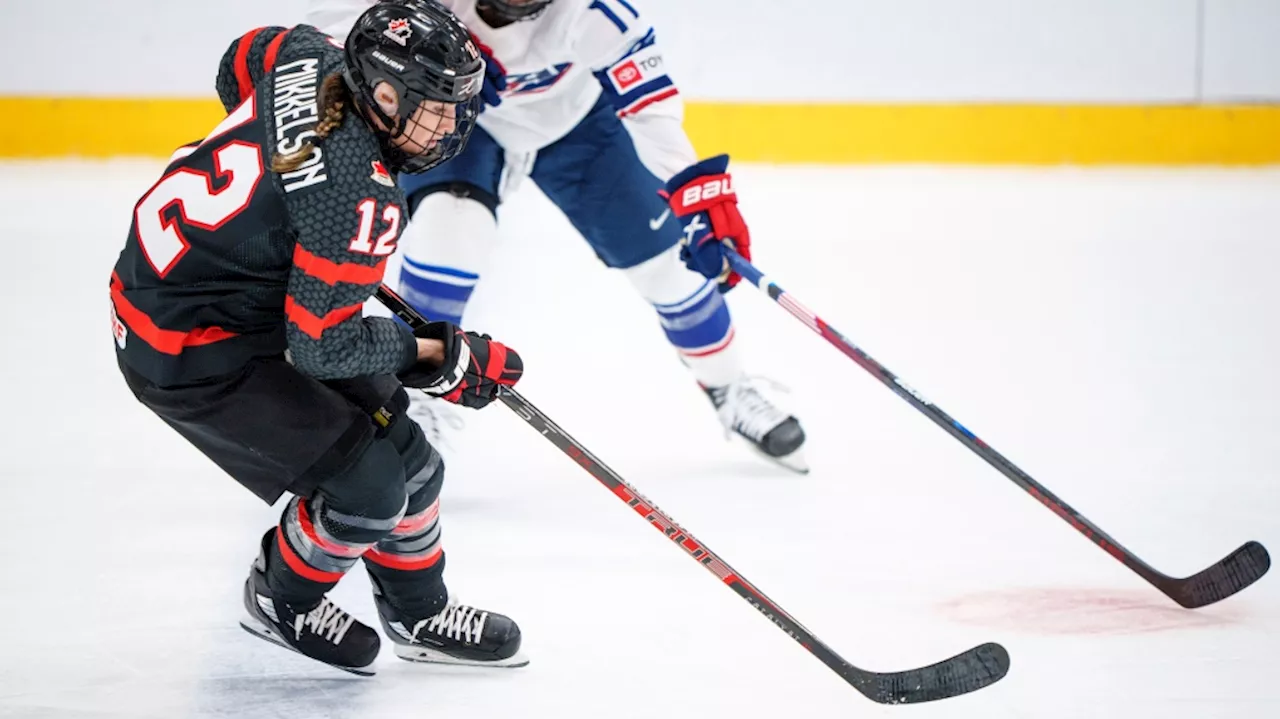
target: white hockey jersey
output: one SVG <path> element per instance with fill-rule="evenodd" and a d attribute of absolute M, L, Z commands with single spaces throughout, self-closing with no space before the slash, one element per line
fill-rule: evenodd
<path fill-rule="evenodd" d="M 682 125 L 683 106 L 676 87 L 668 75 L 651 26 L 643 20 L 634 0 L 555 0 L 539 17 L 494 29 L 476 14 L 476 0 L 437 0 L 453 11 L 481 42 L 489 46 L 507 73 L 507 86 L 500 106 L 485 108 L 477 123 L 512 155 L 531 154 L 563 137 L 586 116 L 604 92 L 627 128 L 646 167 L 664 181 L 698 160 Z M 305 22 L 339 39 L 344 39 L 355 19 L 377 0 L 311 0 Z"/>

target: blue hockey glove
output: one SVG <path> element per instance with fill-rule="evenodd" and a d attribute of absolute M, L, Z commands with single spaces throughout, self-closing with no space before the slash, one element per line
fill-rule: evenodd
<path fill-rule="evenodd" d="M 484 83 L 480 94 L 484 105 L 496 107 L 502 103 L 501 92 L 507 88 L 505 67 L 495 57 L 491 48 L 482 42 L 474 34 L 470 37 L 479 50 L 485 63 L 485 74 Z"/>

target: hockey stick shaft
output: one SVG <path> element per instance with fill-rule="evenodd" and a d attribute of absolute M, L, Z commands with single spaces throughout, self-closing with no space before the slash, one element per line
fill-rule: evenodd
<path fill-rule="evenodd" d="M 729 247 L 724 251 L 732 269 L 763 292 L 808 328 L 826 340 L 919 411 L 1101 548 L 1182 606 L 1202 606 L 1239 591 L 1258 579 L 1269 567 L 1269 558 L 1264 548 L 1255 542 L 1246 544 L 1217 566 L 1211 568 L 1215 574 L 1191 578 L 1203 581 L 1177 580 L 1158 571 L 1137 556 L 942 410 L 873 358 L 774 282 L 748 261 Z"/>
<path fill-rule="evenodd" d="M 947 698 L 979 689 L 997 681 L 1007 673 L 1009 662 L 1008 654 L 1000 645 L 987 644 L 934 666 L 904 672 L 883 674 L 860 669 L 851 665 L 682 527 L 515 390 L 504 386 L 498 397 L 512 411 L 652 525 L 793 639 L 868 698 L 881 703 L 911 703 Z M 378 289 L 377 298 L 396 315 L 414 328 L 427 321 L 393 291 L 384 285 Z"/>

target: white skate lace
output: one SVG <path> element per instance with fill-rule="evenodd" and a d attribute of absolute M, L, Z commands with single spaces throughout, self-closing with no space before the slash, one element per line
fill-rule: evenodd
<path fill-rule="evenodd" d="M 489 613 L 469 606 L 451 603 L 437 615 L 420 621 L 414 626 L 413 635 L 417 636 L 424 630 L 440 636 L 473 644 L 478 644 Z"/>
<path fill-rule="evenodd" d="M 340 644 L 347 632 L 356 620 L 334 604 L 326 596 L 316 608 L 305 614 L 299 614 L 295 616 L 294 623 L 295 639 L 300 639 L 304 629 L 310 629 L 313 633 L 326 639 L 335 645 Z"/>
<path fill-rule="evenodd" d="M 758 442 L 773 429 L 786 420 L 789 415 L 776 407 L 759 392 L 750 382 L 751 378 L 745 378 L 730 386 L 727 390 L 725 400 L 719 409 L 720 416 L 727 429 L 738 432 Z M 769 381 L 772 386 L 781 388 L 779 384 Z"/>

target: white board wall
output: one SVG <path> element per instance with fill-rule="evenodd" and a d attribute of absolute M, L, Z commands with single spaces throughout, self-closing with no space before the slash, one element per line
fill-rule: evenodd
<path fill-rule="evenodd" d="M 632 0 L 653 22 L 684 94 L 694 99 L 771 101 L 1164 103 L 1169 102 L 1280 101 L 1280 0 L 792 0 Z M 307 0 L 110 0 L 63 0 L 55 19 L 38 3 L 13 1 L 1 3 L 0 95 L 191 96 L 210 95 L 217 62 L 226 45 L 240 32 L 265 24 L 289 25 L 301 21 Z"/>

